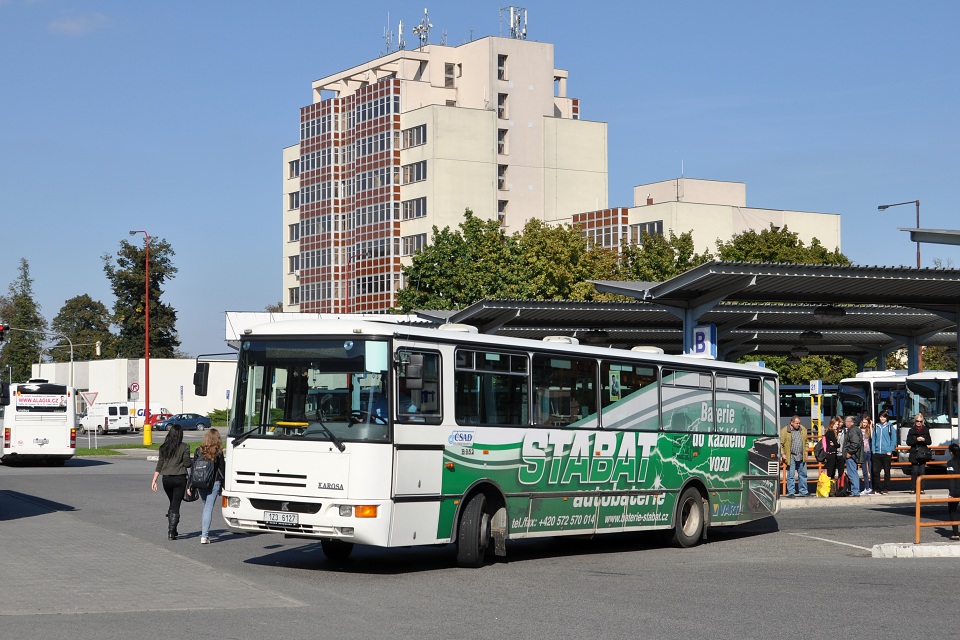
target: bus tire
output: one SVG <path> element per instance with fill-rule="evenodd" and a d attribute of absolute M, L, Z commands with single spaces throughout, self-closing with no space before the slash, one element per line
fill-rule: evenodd
<path fill-rule="evenodd" d="M 354 547 L 354 543 L 344 541 L 337 539 L 321 539 L 321 547 L 323 552 L 327 559 L 336 562 L 346 561 L 352 553 Z"/>
<path fill-rule="evenodd" d="M 469 568 L 476 568 L 482 566 L 489 543 L 490 537 L 490 516 L 486 508 L 487 501 L 484 493 L 477 493 L 468 502 L 463 511 L 457 533 L 457 562 L 458 566 Z"/>
<path fill-rule="evenodd" d="M 704 503 L 703 498 L 698 490 L 694 487 L 689 487 L 683 493 L 677 504 L 672 538 L 671 542 L 674 546 L 684 548 L 695 546 L 701 540 L 705 526 Z"/>

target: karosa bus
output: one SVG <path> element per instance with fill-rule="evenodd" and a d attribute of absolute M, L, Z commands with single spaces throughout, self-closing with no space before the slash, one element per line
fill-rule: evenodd
<path fill-rule="evenodd" d="M 0 383 L 0 422 L 3 435 L 3 447 L 0 451 L 0 461 L 9 464 L 13 462 L 40 461 L 61 465 L 74 456 L 76 449 L 76 394 L 72 387 L 49 382 L 44 379 L 33 379 L 26 383 Z"/>
<path fill-rule="evenodd" d="M 777 374 L 764 368 L 643 352 L 481 335 L 454 324 L 449 331 L 349 320 L 295 320 L 247 329 L 241 339 L 229 437 L 222 515 L 234 532 L 275 532 L 319 541 L 327 557 L 345 560 L 357 543 L 387 547 L 455 543 L 460 566 L 480 566 L 489 552 L 505 556 L 507 539 L 659 529 L 668 532 L 677 546 L 692 546 L 705 537 L 708 526 L 731 526 L 776 513 L 779 445 Z M 207 363 L 198 362 L 196 393 L 205 394 Z"/>

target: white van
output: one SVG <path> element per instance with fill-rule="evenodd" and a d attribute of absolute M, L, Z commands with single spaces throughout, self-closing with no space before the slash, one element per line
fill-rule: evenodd
<path fill-rule="evenodd" d="M 112 432 L 126 433 L 133 428 L 131 412 L 127 403 L 116 402 L 96 404 L 87 408 L 78 421 L 78 427 L 81 434 L 85 434 L 89 430 L 101 434 Z"/>

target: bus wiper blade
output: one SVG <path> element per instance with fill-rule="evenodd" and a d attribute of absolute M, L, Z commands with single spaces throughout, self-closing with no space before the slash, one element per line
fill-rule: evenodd
<path fill-rule="evenodd" d="M 337 447 L 339 451 L 343 452 L 345 450 L 345 446 L 341 440 L 328 428 L 321 422 L 317 420 L 316 424 L 318 424 L 326 435 L 330 438 L 331 442 Z"/>
<path fill-rule="evenodd" d="M 233 446 L 236 447 L 248 438 L 259 430 L 259 428 L 254 428 L 240 435 L 235 437 L 233 441 Z"/>

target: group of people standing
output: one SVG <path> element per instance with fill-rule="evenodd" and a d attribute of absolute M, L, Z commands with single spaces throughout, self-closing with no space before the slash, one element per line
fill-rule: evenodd
<path fill-rule="evenodd" d="M 879 414 L 876 424 L 866 413 L 858 420 L 853 416 L 831 418 L 821 440 L 827 476 L 836 481 L 836 495 L 854 496 L 889 493 L 891 466 L 898 442 L 897 426 L 890 420 L 889 412 L 885 410 Z M 781 431 L 781 455 L 787 467 L 787 497 L 808 496 L 806 458 L 807 429 L 801 425 L 799 416 L 793 415 L 790 424 Z M 931 459 L 930 449 L 931 439 L 922 414 L 917 414 L 905 442 L 910 448 L 911 475 L 915 486 L 917 477 L 925 475 L 927 462 Z"/>
<path fill-rule="evenodd" d="M 167 513 L 168 539 L 175 540 L 179 537 L 180 508 L 185 496 L 192 496 L 192 492 L 197 492 L 204 505 L 201 520 L 201 544 L 208 544 L 210 540 L 209 533 L 214 507 L 221 490 L 225 472 L 225 463 L 223 447 L 219 432 L 216 428 L 208 429 L 195 455 L 191 458 L 189 446 L 183 442 L 183 429 L 175 424 L 170 426 L 165 439 L 159 450 L 159 458 L 153 476 L 151 484 L 152 491 L 157 492 L 159 478 L 169 502 Z M 215 468 L 214 483 L 209 487 L 193 487 L 188 480 L 189 471 L 196 461 L 202 458 L 214 462 Z"/>

